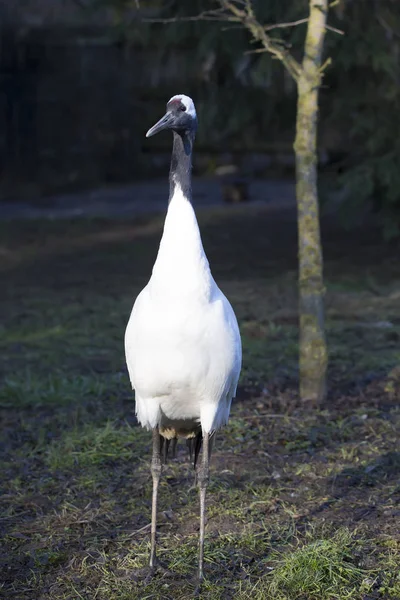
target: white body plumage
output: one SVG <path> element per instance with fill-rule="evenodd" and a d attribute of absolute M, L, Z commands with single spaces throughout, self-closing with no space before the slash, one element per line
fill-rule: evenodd
<path fill-rule="evenodd" d="M 150 281 L 136 299 L 125 334 L 125 349 L 127 365 L 132 386 L 135 390 L 137 418 L 141 425 L 150 429 L 158 426 L 165 437 L 192 436 L 197 429 L 210 433 L 227 423 L 232 399 L 235 395 L 241 366 L 241 341 L 237 321 L 231 305 L 215 283 L 203 248 L 197 220 L 191 203 L 177 184 L 169 205 L 158 254 Z"/>

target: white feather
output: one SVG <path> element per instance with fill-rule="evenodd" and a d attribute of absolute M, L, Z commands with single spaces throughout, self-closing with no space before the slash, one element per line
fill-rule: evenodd
<path fill-rule="evenodd" d="M 172 100 L 180 100 L 183 105 L 185 106 L 186 110 L 186 111 L 191 117 L 196 118 L 196 111 L 194 103 L 192 99 L 186 95 L 182 94 L 179 94 L 174 96 L 168 101 L 168 105 Z"/>
<path fill-rule="evenodd" d="M 138 296 L 133 308 L 125 335 L 125 348 L 127 365 L 132 385 L 136 393 L 136 410 L 138 419 L 142 426 L 149 428 L 172 425 L 190 429 L 199 424 L 204 432 L 214 431 L 227 423 L 232 399 L 235 395 L 241 366 L 241 342 L 236 317 L 230 304 L 216 284 L 211 274 L 208 261 L 203 249 L 197 221 L 192 205 L 184 196 L 179 186 L 175 186 L 175 192 L 169 206 L 158 254 L 149 283 Z"/>

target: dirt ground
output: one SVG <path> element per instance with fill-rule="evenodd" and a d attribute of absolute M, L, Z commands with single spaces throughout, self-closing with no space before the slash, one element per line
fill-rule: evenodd
<path fill-rule="evenodd" d="M 242 331 L 244 359 L 239 391 L 228 427 L 218 435 L 212 466 L 206 537 L 206 580 L 200 597 L 211 599 L 323 600 L 327 599 L 400 600 L 400 454 L 399 450 L 400 316 L 400 243 L 384 244 L 373 225 L 346 232 L 328 218 L 322 223 L 325 260 L 327 332 L 330 352 L 329 393 L 325 405 L 315 408 L 302 405 L 297 396 L 296 223 L 294 212 L 260 204 L 233 208 L 203 205 L 198 211 L 204 244 L 216 280 L 233 304 Z M 123 333 L 135 296 L 148 280 L 161 235 L 163 216 L 143 214 L 123 219 L 14 220 L 1 226 L 0 264 L 1 356 L 0 364 L 3 466 L 1 509 L 2 556 L 0 598 L 24 600 L 84 600 L 181 599 L 194 596 L 198 535 L 198 499 L 184 444 L 178 448 L 178 458 L 164 468 L 159 504 L 159 554 L 162 566 L 152 579 L 147 577 L 151 484 L 149 465 L 151 436 L 136 425 L 133 397 L 124 364 Z"/>

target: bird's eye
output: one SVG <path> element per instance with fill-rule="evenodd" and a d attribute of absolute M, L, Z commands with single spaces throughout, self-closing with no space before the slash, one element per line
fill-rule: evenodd
<path fill-rule="evenodd" d="M 180 111 L 184 112 L 186 111 L 186 107 L 185 106 L 181 104 L 179 108 Z"/>

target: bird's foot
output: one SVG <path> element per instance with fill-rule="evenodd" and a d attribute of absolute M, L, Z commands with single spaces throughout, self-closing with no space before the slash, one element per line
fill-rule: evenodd
<path fill-rule="evenodd" d="M 147 585 L 150 583 L 156 573 L 157 565 L 153 565 L 155 566 L 150 566 L 144 569 L 144 584 Z"/>
<path fill-rule="evenodd" d="M 141 581 L 145 585 L 149 584 L 154 577 L 169 577 L 173 574 L 166 566 L 166 565 L 161 563 L 157 560 L 154 566 L 149 566 L 135 569 L 130 572 L 130 576 L 136 581 Z"/>
<path fill-rule="evenodd" d="M 193 596 L 195 598 L 199 598 L 201 594 L 202 588 L 203 579 L 196 578 L 194 591 Z"/>

